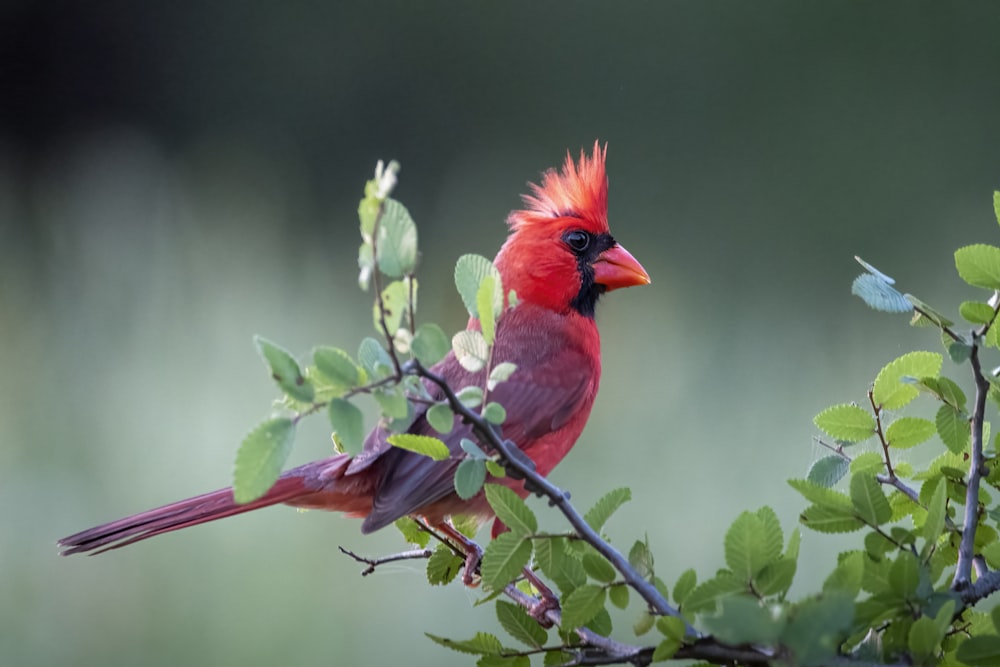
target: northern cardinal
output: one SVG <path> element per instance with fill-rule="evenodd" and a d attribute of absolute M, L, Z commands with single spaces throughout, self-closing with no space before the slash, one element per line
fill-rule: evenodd
<path fill-rule="evenodd" d="M 596 143 L 590 156 L 582 152 L 576 164 L 568 153 L 562 169 L 545 171 L 540 185 L 530 184 L 531 194 L 523 197 L 524 209 L 512 211 L 508 219 L 511 233 L 494 260 L 505 289 L 516 290 L 517 305 L 501 314 L 496 326 L 494 360 L 514 362 L 518 369 L 489 395 L 507 409 L 502 433 L 533 460 L 539 473 L 546 476 L 576 442 L 589 416 L 597 392 L 601 371 L 599 334 L 594 318 L 595 304 L 604 292 L 651 282 L 644 268 L 608 233 L 607 208 L 606 148 Z M 303 508 L 334 510 L 363 518 L 362 533 L 373 532 L 408 514 L 440 527 L 454 514 L 472 515 L 484 521 L 493 516 L 482 492 L 468 501 L 457 497 L 453 484 L 454 471 L 464 454 L 459 442 L 470 435 L 469 427 L 456 420 L 453 430 L 443 438 L 454 456 L 442 462 L 388 445 L 388 432 L 380 425 L 369 434 L 359 456 L 337 455 L 286 471 L 263 497 L 246 504 L 237 504 L 229 487 L 104 524 L 58 540 L 64 555 L 114 549 L 167 532 L 280 503 Z M 431 369 L 455 388 L 485 384 L 484 372 L 468 373 L 451 354 Z M 412 425 L 408 432 L 438 436 L 422 415 Z M 500 480 L 526 496 L 522 483 L 507 478 Z"/>

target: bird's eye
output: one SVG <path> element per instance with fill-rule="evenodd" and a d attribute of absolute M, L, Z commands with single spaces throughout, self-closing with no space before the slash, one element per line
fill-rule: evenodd
<path fill-rule="evenodd" d="M 588 248 L 591 239 L 590 235 L 585 232 L 579 230 L 567 232 L 563 237 L 565 241 L 570 247 L 574 251 L 579 253 L 583 252 Z"/>

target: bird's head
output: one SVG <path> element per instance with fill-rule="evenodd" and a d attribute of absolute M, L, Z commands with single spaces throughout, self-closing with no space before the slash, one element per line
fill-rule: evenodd
<path fill-rule="evenodd" d="M 609 290 L 650 283 L 649 276 L 635 258 L 614 240 L 610 233 L 607 218 L 607 179 L 605 169 L 606 148 L 596 142 L 590 157 L 583 152 L 576 163 L 568 153 L 561 171 L 549 170 L 544 173 L 540 184 L 530 184 L 531 194 L 523 196 L 525 209 L 512 211 L 507 220 L 512 232 L 495 259 L 506 289 L 515 289 L 519 300 L 542 306 L 558 312 L 575 311 L 586 317 L 593 317 L 595 305 L 600 295 Z"/>

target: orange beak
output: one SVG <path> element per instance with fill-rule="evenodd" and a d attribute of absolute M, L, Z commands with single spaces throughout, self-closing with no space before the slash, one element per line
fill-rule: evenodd
<path fill-rule="evenodd" d="M 649 284 L 651 282 L 650 277 L 638 261 L 623 246 L 615 245 L 601 253 L 593 263 L 595 283 L 605 286 L 608 291 L 620 288 Z"/>

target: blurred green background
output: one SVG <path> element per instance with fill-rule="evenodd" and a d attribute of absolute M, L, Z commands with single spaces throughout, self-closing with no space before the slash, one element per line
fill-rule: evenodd
<path fill-rule="evenodd" d="M 355 520 L 279 507 L 158 539 L 96 558 L 57 558 L 54 540 L 90 525 L 228 484 L 235 447 L 277 394 L 250 342 L 258 332 L 304 355 L 317 342 L 353 348 L 370 329 L 370 304 L 356 288 L 356 203 L 377 159 L 397 158 L 403 165 L 398 193 L 419 223 L 423 249 L 421 315 L 455 329 L 465 322 L 450 280 L 452 262 L 465 251 L 492 255 L 505 237 L 504 217 L 537 174 L 599 138 L 608 143 L 612 231 L 648 268 L 653 286 L 615 293 L 600 304 L 605 370 L 601 394 L 585 436 L 554 476 L 584 508 L 609 488 L 629 484 L 635 496 L 608 528 L 624 549 L 646 531 L 668 583 L 692 565 L 705 577 L 721 566 L 724 529 L 741 510 L 771 504 L 790 531 L 803 504 L 783 480 L 804 474 L 822 451 L 811 443 L 813 415 L 828 404 L 859 399 L 880 365 L 911 348 L 938 349 L 933 331 L 907 329 L 905 318 L 872 313 L 848 293 L 858 253 L 898 279 L 904 289 L 952 310 L 964 293 L 952 267 L 951 251 L 966 242 L 998 242 L 989 199 L 1000 183 L 1000 6 L 993 2 L 941 3 L 661 2 L 596 3 L 83 3 L 14 1 L 0 9 L 0 445 L 0 665 L 215 665 L 472 664 L 422 638 L 423 631 L 458 637 L 495 625 L 490 607 L 472 607 L 480 592 L 426 587 L 420 563 L 387 567 L 365 580 L 336 546 L 378 555 L 401 549 L 393 530 L 362 538 Z M 816 591 L 845 541 L 807 532 L 795 592 Z M 331 447 L 320 417 L 300 435 L 293 463 L 324 456 Z M 630 616 L 621 615 L 618 636 L 627 639 Z"/>

